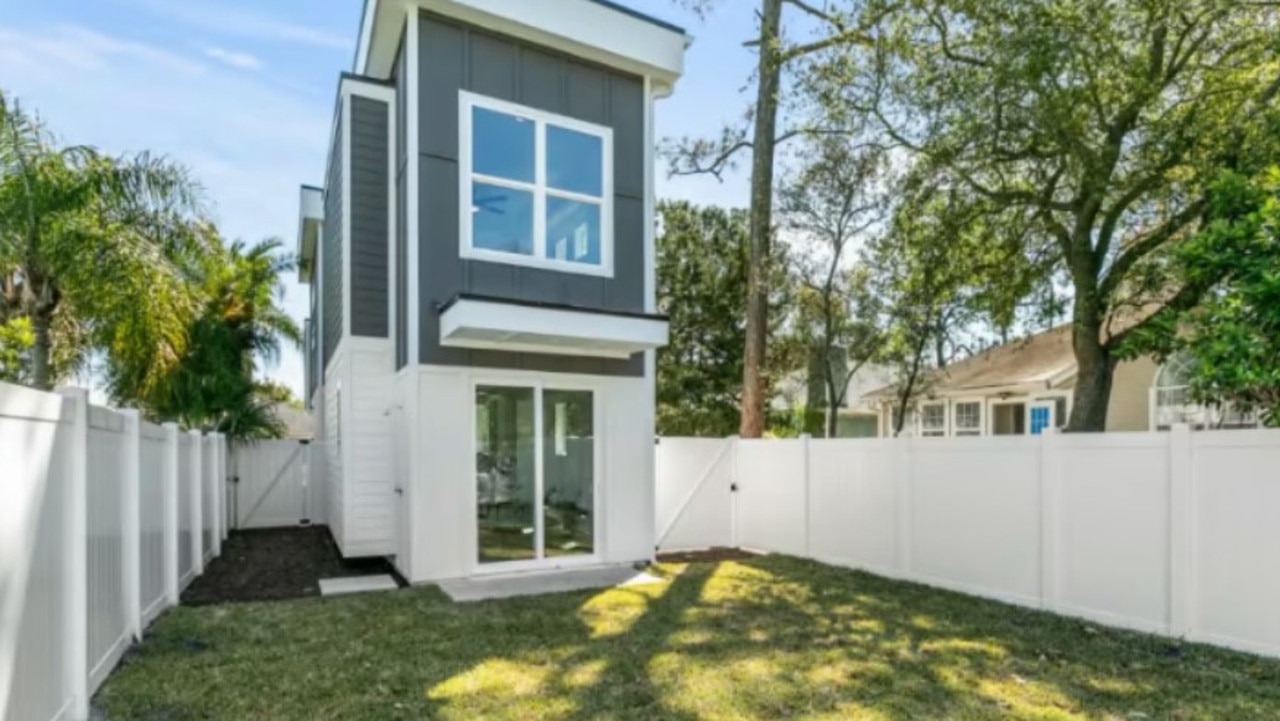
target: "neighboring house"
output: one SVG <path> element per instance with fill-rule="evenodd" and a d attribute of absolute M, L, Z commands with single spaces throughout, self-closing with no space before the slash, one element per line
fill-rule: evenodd
<path fill-rule="evenodd" d="M 1069 324 L 1027 338 L 1002 345 L 953 364 L 926 379 L 923 393 L 919 396 L 904 425 L 904 433 L 921 436 L 1038 435 L 1048 428 L 1065 427 L 1070 411 L 1077 369 Z M 1142 431 L 1166 429 L 1174 423 L 1188 423 L 1196 427 L 1256 427 L 1255 416 L 1202 407 L 1188 401 L 1183 361 L 1175 357 L 1163 366 L 1146 357 L 1119 363 L 1115 369 L 1106 422 L 1106 431 Z M 879 406 L 880 436 L 893 436 L 895 405 L 893 388 L 886 387 L 868 394 L 865 399 Z"/>
<path fill-rule="evenodd" d="M 843 403 L 837 410 L 837 438 L 877 437 L 880 407 L 879 400 L 868 395 L 874 391 L 884 387 L 892 381 L 891 368 L 870 364 L 860 368 L 848 381 Z M 779 381 L 771 406 L 778 411 L 792 411 L 803 407 L 815 414 L 815 420 L 825 412 L 827 400 L 826 388 L 821 369 L 817 364 L 812 363 L 807 371 L 790 374 Z"/>
<path fill-rule="evenodd" d="M 315 434 L 312 419 L 306 409 L 301 409 L 287 403 L 280 402 L 273 405 L 272 413 L 280 422 L 284 429 L 283 439 L 292 440 L 314 440 Z"/>
<path fill-rule="evenodd" d="M 329 517 L 333 536 L 345 556 L 392 556 L 399 571 L 413 583 L 495 572 L 628 563 L 650 559 L 654 552 L 654 351 L 668 340 L 667 320 L 655 312 L 654 103 L 674 91 L 689 38 L 681 29 L 602 0 L 366 0 L 353 71 L 340 78 L 324 188 L 302 188 L 300 229 L 301 279 L 311 285 L 311 318 L 307 325 L 307 396 L 328 460 Z"/>

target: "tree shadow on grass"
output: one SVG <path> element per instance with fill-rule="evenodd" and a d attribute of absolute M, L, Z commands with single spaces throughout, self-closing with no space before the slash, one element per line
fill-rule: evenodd
<path fill-rule="evenodd" d="M 749 561 L 675 567 L 669 584 L 454 605 L 434 590 L 420 590 L 328 601 L 184 610 L 158 625 L 156 637 L 106 688 L 110 718 L 347 719 L 675 719 L 865 718 L 886 721 L 917 719 L 1280 719 L 1280 663 L 1198 646 L 1182 646 L 1153 637 L 1095 628 L 1086 623 L 785 557 L 766 557 Z M 147 715 L 148 709 L 174 710 L 174 715 Z"/>

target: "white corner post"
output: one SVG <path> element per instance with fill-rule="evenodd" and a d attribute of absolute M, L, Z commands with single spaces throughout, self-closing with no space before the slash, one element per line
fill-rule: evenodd
<path fill-rule="evenodd" d="M 122 511 L 123 592 L 126 627 L 135 639 L 141 639 L 142 631 L 141 575 L 140 564 L 141 540 L 140 504 L 141 444 L 141 415 L 136 409 L 126 409 L 119 412 L 123 419 L 125 450 L 123 458 Z"/>
<path fill-rule="evenodd" d="M 164 585 L 168 606 L 176 606 L 179 602 L 179 537 L 180 529 L 179 484 L 180 472 L 179 429 L 175 423 L 166 423 L 163 427 L 165 435 L 163 473 L 163 497 L 164 519 L 163 525 L 164 571 Z"/>
<path fill-rule="evenodd" d="M 805 558 L 812 558 L 812 496 L 811 487 L 812 483 L 810 466 L 811 434 L 805 433 L 800 436 L 802 452 L 803 501 L 804 505 L 803 512 L 803 546 Z"/>
<path fill-rule="evenodd" d="M 223 533 L 223 528 L 225 524 L 223 516 L 225 500 L 223 492 L 221 459 L 222 455 L 221 434 L 216 433 L 209 435 L 209 445 L 211 454 L 211 476 L 209 484 L 212 507 L 213 526 L 211 535 L 212 549 L 214 557 L 220 556 Z"/>
<path fill-rule="evenodd" d="M 87 529 L 87 511 L 89 408 L 87 390 L 78 388 L 61 389 L 59 393 L 71 399 L 74 407 L 74 418 L 72 422 L 67 493 L 64 511 L 65 587 L 68 593 L 64 620 L 65 664 L 64 669 L 66 685 L 72 697 L 71 718 L 79 721 L 89 718 L 88 672 L 88 596 Z"/>
<path fill-rule="evenodd" d="M 231 507 L 230 496 L 230 485 L 228 475 L 228 462 L 231 451 L 230 442 L 224 434 L 219 434 L 219 469 L 221 508 L 221 539 L 225 542 L 229 536 L 229 531 L 232 521 L 230 514 Z"/>
<path fill-rule="evenodd" d="M 731 476 L 730 481 L 731 499 L 731 546 L 736 549 L 741 547 L 740 510 L 739 498 L 740 494 L 740 480 L 741 476 L 738 465 L 739 455 L 740 435 L 732 435 L 727 440 L 730 445 L 731 463 Z"/>
<path fill-rule="evenodd" d="M 1169 507 L 1170 591 L 1168 613 L 1170 634 L 1177 637 L 1188 637 L 1194 634 L 1195 616 L 1194 600 L 1196 585 L 1194 553 L 1194 522 L 1193 518 L 1194 476 L 1192 434 L 1188 424 L 1175 424 L 1167 435 L 1169 446 Z"/>
<path fill-rule="evenodd" d="M 912 576 L 913 497 L 914 471 L 913 466 L 914 438 L 910 436 L 900 436 L 892 440 L 895 445 L 895 503 L 897 516 L 895 525 L 896 533 L 896 570 L 901 578 L 909 580 Z"/>
<path fill-rule="evenodd" d="M 1039 461 L 1039 522 L 1040 560 L 1039 600 L 1042 608 L 1051 610 L 1058 608 L 1058 572 L 1059 534 L 1058 511 L 1059 505 L 1058 490 L 1060 486 L 1062 466 L 1060 452 L 1061 437 L 1055 428 L 1046 428 L 1040 436 Z"/>
<path fill-rule="evenodd" d="M 197 429 L 188 432 L 191 439 L 190 477 L 188 481 L 191 485 L 189 513 L 191 521 L 191 543 L 192 567 L 196 576 L 203 574 L 203 527 L 202 512 L 203 480 L 202 455 L 203 437 Z"/>

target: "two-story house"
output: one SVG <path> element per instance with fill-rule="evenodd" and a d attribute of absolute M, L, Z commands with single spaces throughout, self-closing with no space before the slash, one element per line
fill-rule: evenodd
<path fill-rule="evenodd" d="M 682 29 L 604 0 L 366 0 L 354 68 L 339 80 L 324 187 L 302 187 L 299 240 L 302 280 L 311 286 L 311 317 L 307 324 L 307 390 L 319 440 L 327 451 L 328 518 L 334 538 L 346 556 L 389 556 L 412 583 L 558 567 L 624 564 L 652 558 L 654 551 L 654 351 L 667 340 L 667 320 L 654 310 L 654 107 L 677 84 L 689 38 Z"/>

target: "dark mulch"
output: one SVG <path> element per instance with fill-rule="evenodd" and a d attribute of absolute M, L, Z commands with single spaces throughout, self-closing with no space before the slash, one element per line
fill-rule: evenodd
<path fill-rule="evenodd" d="M 280 600 L 319 596 L 319 579 L 392 573 L 403 586 L 403 582 L 387 560 L 381 558 L 359 559 L 343 559 L 327 528 L 323 526 L 233 531 L 222 547 L 222 555 L 208 564 L 203 573 L 182 594 L 182 604 L 201 605 L 235 602 Z"/>
<path fill-rule="evenodd" d="M 744 561 L 758 559 L 760 555 L 738 549 L 718 547 L 705 550 L 658 554 L 657 561 L 664 563 L 716 563 L 726 561 Z"/>

